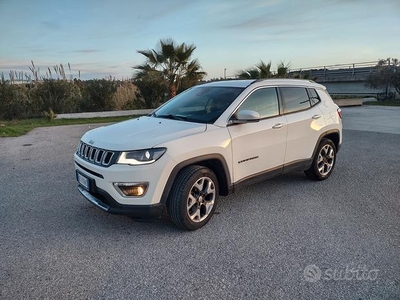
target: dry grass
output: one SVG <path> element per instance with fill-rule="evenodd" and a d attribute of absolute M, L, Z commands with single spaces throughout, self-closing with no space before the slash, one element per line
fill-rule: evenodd
<path fill-rule="evenodd" d="M 132 109 L 136 108 L 135 105 L 137 88 L 136 87 L 133 83 L 127 81 L 123 82 L 122 82 L 120 86 L 118 87 L 116 92 L 113 96 L 114 105 L 115 105 L 114 109 L 117 110 L 121 110 Z"/>

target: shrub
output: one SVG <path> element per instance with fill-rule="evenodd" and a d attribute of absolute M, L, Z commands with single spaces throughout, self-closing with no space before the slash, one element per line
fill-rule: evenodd
<path fill-rule="evenodd" d="M 113 97 L 117 90 L 117 84 L 114 80 L 98 79 L 83 81 L 82 90 L 82 100 L 80 101 L 79 108 L 80 111 L 94 111 L 113 110 L 114 106 Z"/>
<path fill-rule="evenodd" d="M 114 107 L 115 110 L 125 110 L 136 109 L 141 108 L 141 104 L 136 101 L 137 88 L 136 87 L 132 82 L 126 81 L 122 81 L 119 85 L 116 92 L 115 93 L 112 100 Z"/>
<path fill-rule="evenodd" d="M 372 73 L 370 73 L 366 80 L 366 86 L 375 89 L 383 89 L 385 92 L 378 96 L 378 100 L 391 100 L 395 99 L 395 93 L 391 93 L 391 88 L 394 88 L 399 95 L 400 93 L 400 61 L 395 58 L 383 60 L 379 60 Z"/>
<path fill-rule="evenodd" d="M 79 87 L 72 82 L 64 80 L 44 79 L 43 81 L 35 83 L 35 86 L 32 90 L 32 96 L 36 102 L 37 106 L 41 106 L 40 112 L 47 110 L 51 107 L 56 113 L 68 113 L 77 111 L 77 105 L 81 100 L 82 96 Z"/>
<path fill-rule="evenodd" d="M 29 92 L 28 88 L 24 85 L 16 85 L 5 83 L 0 83 L 0 119 L 4 119 L 8 120 L 24 118 L 29 117 L 32 110 L 31 107 L 31 102 L 29 96 Z"/>
<path fill-rule="evenodd" d="M 51 122 L 54 121 L 55 117 L 57 116 L 51 108 L 50 107 L 48 111 L 43 111 L 43 113 L 44 117 L 48 120 L 47 121 Z"/>
<path fill-rule="evenodd" d="M 168 93 L 168 86 L 166 82 L 162 80 L 150 76 L 146 76 L 135 80 L 134 82 L 138 89 L 137 94 L 137 103 L 142 103 L 143 108 L 156 108 L 161 104 L 166 101 Z"/>

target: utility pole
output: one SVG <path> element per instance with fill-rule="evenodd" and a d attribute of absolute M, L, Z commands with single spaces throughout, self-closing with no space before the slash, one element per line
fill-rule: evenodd
<path fill-rule="evenodd" d="M 386 99 L 384 100 L 388 100 L 389 96 L 389 80 L 388 76 L 384 76 L 386 77 Z M 390 74 L 391 66 L 390 58 L 387 59 L 388 65 L 388 72 L 386 72 Z"/>
<path fill-rule="evenodd" d="M 226 79 L 226 70 L 228 69 L 224 68 L 224 79 Z"/>

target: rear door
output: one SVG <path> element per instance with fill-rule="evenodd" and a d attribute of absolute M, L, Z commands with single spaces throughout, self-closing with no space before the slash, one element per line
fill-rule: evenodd
<path fill-rule="evenodd" d="M 315 147 L 321 134 L 321 130 L 323 130 L 325 126 L 325 121 L 321 110 L 319 109 L 320 101 L 317 94 L 313 88 L 314 94 L 305 87 L 280 87 L 279 90 L 284 111 L 287 121 L 287 143 L 285 159 L 284 160 L 285 166 L 303 161 L 311 158 Z"/>

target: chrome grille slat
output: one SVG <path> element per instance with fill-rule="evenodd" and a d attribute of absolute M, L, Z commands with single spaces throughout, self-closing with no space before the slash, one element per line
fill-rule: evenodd
<path fill-rule="evenodd" d="M 98 165 L 104 166 L 108 166 L 112 163 L 115 153 L 112 151 L 106 150 L 99 148 L 97 148 L 82 142 L 79 143 L 81 144 L 77 147 L 77 151 L 76 154 L 83 159 L 91 163 Z"/>
<path fill-rule="evenodd" d="M 105 151 L 103 150 L 99 150 L 99 151 L 98 155 L 96 159 L 96 163 L 101 164 L 102 164 L 103 158 Z"/>
<path fill-rule="evenodd" d="M 87 145 L 85 145 L 84 154 L 84 158 L 87 159 L 88 157 L 89 146 Z"/>
<path fill-rule="evenodd" d="M 89 157 L 88 157 L 90 161 L 94 161 L 94 158 L 97 151 L 97 149 L 92 147 L 89 152 Z"/>
<path fill-rule="evenodd" d="M 83 151 L 84 146 L 85 144 L 81 142 L 80 141 L 79 150 L 78 149 L 79 152 L 77 153 L 81 154 Z"/>
<path fill-rule="evenodd" d="M 112 160 L 112 158 L 114 154 L 114 153 L 110 151 L 106 151 L 108 152 L 105 152 L 105 154 L 102 164 L 107 165 L 109 165 Z"/>

